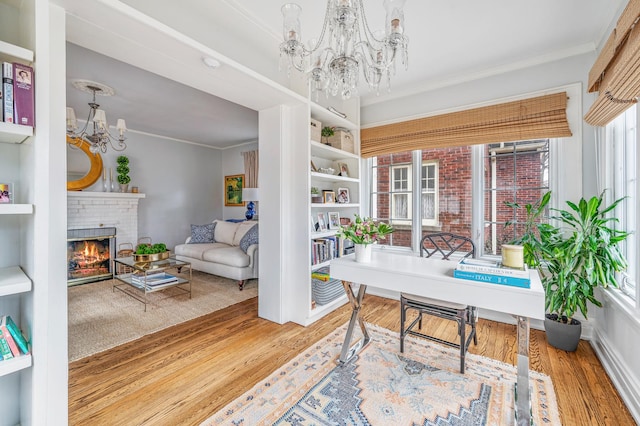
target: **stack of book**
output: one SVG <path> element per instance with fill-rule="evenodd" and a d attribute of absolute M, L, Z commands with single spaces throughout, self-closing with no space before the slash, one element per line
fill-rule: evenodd
<path fill-rule="evenodd" d="M 131 281 L 134 286 L 141 288 L 147 287 L 148 288 L 156 288 L 160 286 L 178 282 L 178 278 L 165 272 L 159 272 L 155 273 L 149 273 L 145 276 L 144 274 L 133 274 L 131 277 Z"/>
<path fill-rule="evenodd" d="M 1 72 L 2 84 L 0 88 L 0 121 L 29 126 L 34 126 L 34 93 L 33 89 L 34 75 L 33 68 L 24 64 L 7 62 L 3 62 Z"/>
<path fill-rule="evenodd" d="M 24 355 L 29 353 L 29 349 L 28 344 L 21 332 L 9 315 L 3 315 L 0 320 L 0 360 L 6 360 Z"/>
<path fill-rule="evenodd" d="M 522 269 L 505 267 L 500 262 L 466 258 L 460 261 L 456 266 L 454 270 L 454 277 L 464 279 L 488 283 L 505 285 L 526 288 L 530 288 L 530 275 L 529 271 L 525 265 Z"/>

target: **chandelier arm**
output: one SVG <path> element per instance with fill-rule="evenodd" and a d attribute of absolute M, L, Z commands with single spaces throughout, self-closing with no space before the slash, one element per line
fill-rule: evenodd
<path fill-rule="evenodd" d="M 330 11 L 330 6 L 331 2 L 327 0 L 327 6 L 325 12 L 325 17 L 321 33 L 314 47 L 309 49 L 306 49 L 303 45 L 303 49 L 308 52 L 309 56 L 310 55 L 316 51 L 322 45 L 328 24 L 330 17 L 329 19 Z"/>
<path fill-rule="evenodd" d="M 357 0 L 359 4 L 360 12 L 362 16 L 363 27 L 365 36 L 368 42 L 372 45 L 371 39 L 379 44 L 384 44 L 383 40 L 379 40 L 375 37 L 368 24 L 362 0 Z"/>

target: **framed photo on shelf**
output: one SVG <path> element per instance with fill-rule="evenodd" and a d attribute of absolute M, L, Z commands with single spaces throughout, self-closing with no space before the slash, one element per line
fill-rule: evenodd
<path fill-rule="evenodd" d="M 318 232 L 327 231 L 327 226 L 324 213 L 317 213 L 317 219 L 318 223 L 317 230 Z"/>
<path fill-rule="evenodd" d="M 316 220 L 312 214 L 310 217 L 311 232 L 318 232 L 318 228 L 319 226 Z"/>
<path fill-rule="evenodd" d="M 242 190 L 244 186 L 244 174 L 239 174 L 237 175 L 231 175 L 225 176 L 224 181 L 225 206 L 244 206 L 245 204 L 242 200 Z"/>
<path fill-rule="evenodd" d="M 0 204 L 8 204 L 13 202 L 12 184 L 10 183 L 0 183 Z"/>
<path fill-rule="evenodd" d="M 325 203 L 335 203 L 336 201 L 336 195 L 334 191 L 323 191 L 324 204 Z"/>
<path fill-rule="evenodd" d="M 336 203 L 345 204 L 350 203 L 350 199 L 349 190 L 348 188 L 338 188 L 337 197 Z"/>
<path fill-rule="evenodd" d="M 347 226 L 351 224 L 351 219 L 347 217 L 341 217 L 340 220 L 340 225 Z"/>
<path fill-rule="evenodd" d="M 339 212 L 328 212 L 328 229 L 333 230 L 339 229 L 340 227 L 340 217 Z"/>
<path fill-rule="evenodd" d="M 317 172 L 318 170 L 313 161 L 311 159 L 310 164 L 310 170 L 313 172 Z"/>
<path fill-rule="evenodd" d="M 349 173 L 348 166 L 346 163 L 338 162 L 337 164 L 339 168 L 339 175 L 343 177 L 349 177 Z"/>

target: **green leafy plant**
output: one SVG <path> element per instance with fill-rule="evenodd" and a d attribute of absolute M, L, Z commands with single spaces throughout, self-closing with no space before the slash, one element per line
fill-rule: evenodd
<path fill-rule="evenodd" d="M 311 187 L 310 192 L 313 195 L 319 195 L 320 193 L 318 187 Z"/>
<path fill-rule="evenodd" d="M 361 218 L 359 215 L 355 215 L 355 221 L 348 225 L 342 225 L 336 235 L 339 237 L 347 239 L 352 241 L 356 244 L 372 244 L 378 241 L 386 239 L 386 235 L 388 235 L 395 231 L 391 226 L 383 222 L 376 222 L 369 218 Z"/>
<path fill-rule="evenodd" d="M 162 243 L 157 243 L 152 245 L 148 244 L 139 244 L 136 248 L 136 254 L 150 254 L 163 253 L 167 251 L 166 244 Z"/>
<path fill-rule="evenodd" d="M 330 137 L 334 135 L 335 133 L 335 127 L 332 127 L 326 126 L 322 128 L 321 132 L 321 136 L 324 137 Z"/>
<path fill-rule="evenodd" d="M 122 155 L 117 157 L 117 161 L 118 165 L 116 169 L 118 174 L 117 179 L 119 184 L 128 184 L 131 180 L 128 174 L 130 170 L 128 166 L 129 162 L 128 157 Z"/>
<path fill-rule="evenodd" d="M 545 307 L 554 320 L 567 323 L 575 323 L 573 317 L 578 310 L 587 318 L 588 301 L 601 308 L 602 304 L 595 296 L 594 291 L 597 287 L 617 287 L 616 273 L 627 269 L 627 262 L 619 249 L 618 244 L 629 236 L 628 232 L 615 229 L 612 224 L 619 221 L 614 217 L 607 216 L 625 198 L 620 198 L 608 206 L 602 206 L 604 193 L 587 200 L 583 198 L 576 204 L 567 200 L 568 210 L 550 209 L 560 215 L 551 217 L 562 223 L 562 229 L 536 221 L 542 216 L 542 211 L 549 201 L 550 193 L 546 193 L 538 203 L 524 205 L 527 215 L 524 234 L 513 242 L 524 246 L 525 262 L 539 271 L 545 291 Z M 511 207 L 518 208 L 518 204 L 512 203 Z"/>

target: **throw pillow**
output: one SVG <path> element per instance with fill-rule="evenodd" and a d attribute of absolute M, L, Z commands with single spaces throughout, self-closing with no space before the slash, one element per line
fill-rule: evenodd
<path fill-rule="evenodd" d="M 256 224 L 248 230 L 242 238 L 239 244 L 240 247 L 246 254 L 249 247 L 254 244 L 258 244 L 258 224 Z"/>
<path fill-rule="evenodd" d="M 211 223 L 203 225 L 191 225 L 191 239 L 189 243 L 191 244 L 214 243 L 214 232 L 216 225 L 215 221 L 214 223 Z"/>
<path fill-rule="evenodd" d="M 238 224 L 224 221 L 216 220 L 216 226 L 214 236 L 215 241 L 219 243 L 223 243 L 232 246 L 233 244 L 234 236 L 238 227 Z"/>

